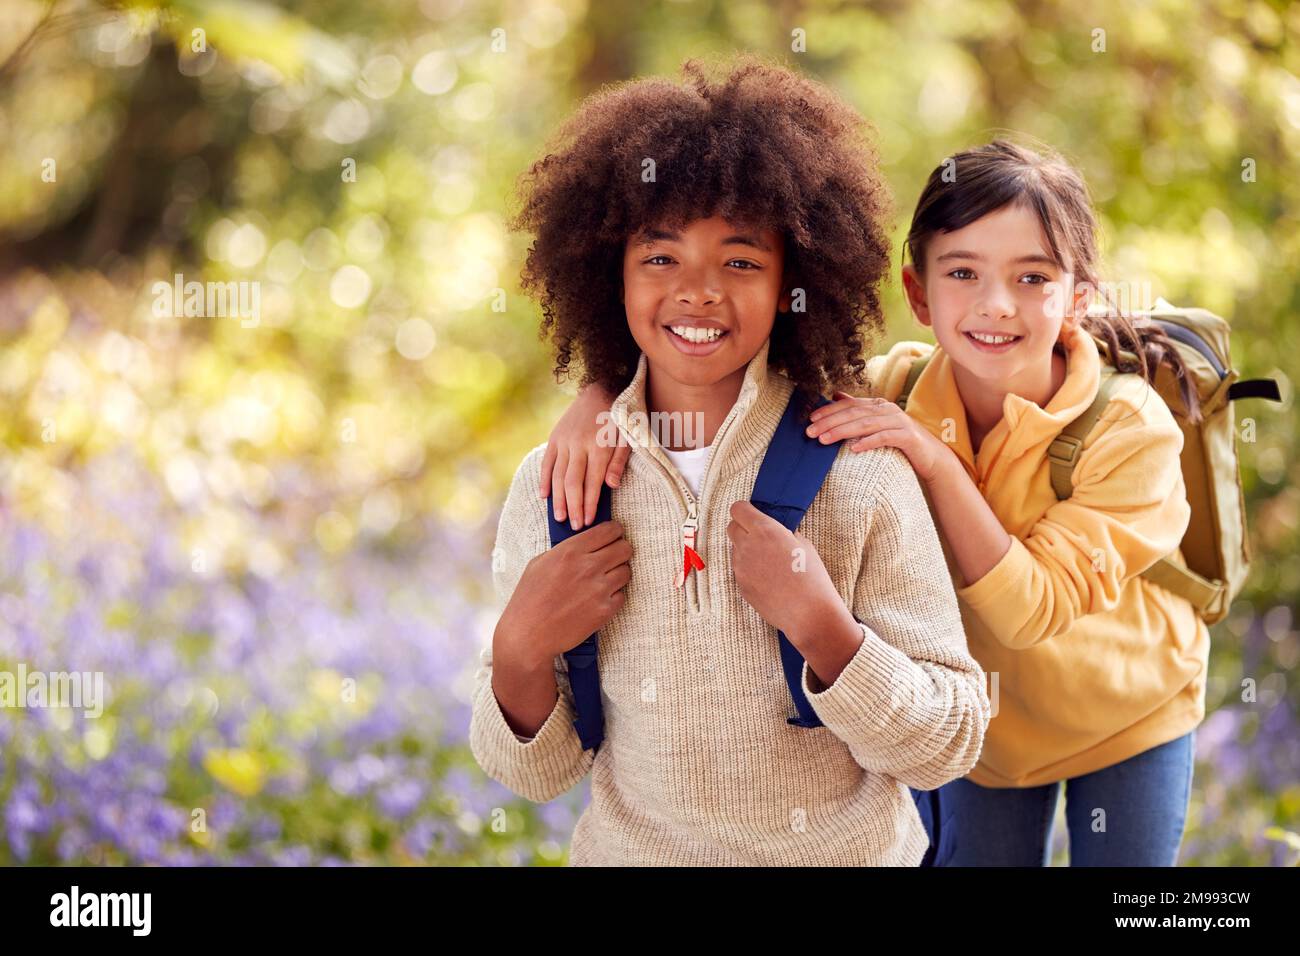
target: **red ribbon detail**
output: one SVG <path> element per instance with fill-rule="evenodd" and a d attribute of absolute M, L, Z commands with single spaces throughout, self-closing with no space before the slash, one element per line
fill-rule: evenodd
<path fill-rule="evenodd" d="M 699 554 L 692 548 L 688 545 L 684 545 L 683 577 L 690 572 L 691 569 L 702 570 L 705 568 L 705 563 Z"/>

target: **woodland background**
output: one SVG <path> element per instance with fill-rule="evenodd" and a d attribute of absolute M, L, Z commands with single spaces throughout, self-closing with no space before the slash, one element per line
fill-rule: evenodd
<path fill-rule="evenodd" d="M 898 209 L 897 243 L 925 176 L 944 156 L 1009 128 L 1054 144 L 1082 167 L 1101 209 L 1110 278 L 1147 282 L 1172 303 L 1210 307 L 1234 322 L 1234 359 L 1245 375 L 1279 377 L 1286 403 L 1242 406 L 1258 427 L 1242 451 L 1256 561 L 1247 590 L 1214 632 L 1211 682 L 1182 863 L 1287 866 L 1300 859 L 1300 638 L 1295 613 L 1300 587 L 1300 463 L 1292 398 L 1300 340 L 1300 5 L 1252 0 L 1069 3 L 935 2 L 367 0 L 142 0 L 135 2 L 7 0 L 0 8 L 0 668 L 104 671 L 111 699 L 99 720 L 68 710 L 0 709 L 0 863 L 560 864 L 586 788 L 537 808 L 485 778 L 465 748 L 471 675 L 497 616 L 488 573 L 496 516 L 514 466 L 546 434 L 573 391 L 553 381 L 535 307 L 516 287 L 526 237 L 506 232 L 516 178 L 578 99 L 605 83 L 654 72 L 674 76 L 685 57 L 752 49 L 834 85 L 873 122 Z M 155 314 L 153 283 L 186 280 L 259 282 L 261 321 Z M 925 337 L 906 312 L 895 275 L 887 294 L 891 337 Z M 506 290 L 506 312 L 490 308 L 496 288 Z"/>

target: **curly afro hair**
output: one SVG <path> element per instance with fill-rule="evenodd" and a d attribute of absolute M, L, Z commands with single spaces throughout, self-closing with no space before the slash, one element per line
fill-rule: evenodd
<path fill-rule="evenodd" d="M 889 240 L 886 227 L 891 205 L 866 120 L 829 88 L 785 68 L 746 55 L 733 62 L 726 76 L 715 82 L 697 59 L 683 64 L 684 84 L 653 77 L 619 84 L 589 96 L 559 130 L 548 151 L 520 179 L 522 203 L 510 226 L 534 234 L 522 275 L 523 289 L 538 298 L 542 309 L 541 335 L 554 339 L 557 379 L 564 380 L 575 358 L 582 369 L 580 385 L 595 383 L 616 394 L 629 382 L 640 356 L 620 299 L 625 242 L 644 228 L 679 226 L 714 214 L 753 228 L 773 227 L 783 235 L 789 288 L 804 289 L 804 310 L 776 315 L 768 360 L 806 393 L 864 385 L 865 351 L 883 326 L 878 287 L 889 267 Z M 643 162 L 654 159 L 654 182 L 643 181 Z"/>

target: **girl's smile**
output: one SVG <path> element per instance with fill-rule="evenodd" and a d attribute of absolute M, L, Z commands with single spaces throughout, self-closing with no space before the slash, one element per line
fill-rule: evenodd
<path fill-rule="evenodd" d="M 995 332 L 979 331 L 966 331 L 962 333 L 970 343 L 978 350 L 986 353 L 999 354 L 1009 351 L 1025 337 L 1021 335 Z"/>

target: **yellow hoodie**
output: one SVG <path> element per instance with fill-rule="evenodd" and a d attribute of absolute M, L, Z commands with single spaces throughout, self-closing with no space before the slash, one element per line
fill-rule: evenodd
<path fill-rule="evenodd" d="M 1177 547 L 1191 518 L 1179 461 L 1183 435 L 1164 401 L 1136 375 L 1122 383 L 1082 448 L 1074 474 L 1074 495 L 1059 502 L 1051 486 L 1047 446 L 1096 397 L 1102 361 L 1092 336 L 1082 332 L 1066 339 L 1067 376 L 1045 408 L 1011 393 L 1005 399 L 1002 418 L 974 453 L 949 357 L 939 347 L 904 341 L 867 364 L 875 394 L 892 401 L 900 394 L 913 360 L 934 350 L 934 357 L 916 382 L 906 412 L 952 448 L 1013 540 L 1007 554 L 978 581 L 965 583 L 945 544 L 972 655 L 990 675 L 990 698 L 994 708 L 979 762 L 966 778 L 985 787 L 1032 787 L 1105 768 L 1190 731 L 1203 720 L 1209 645 L 1208 629 L 1188 602 L 1138 575 Z"/>

